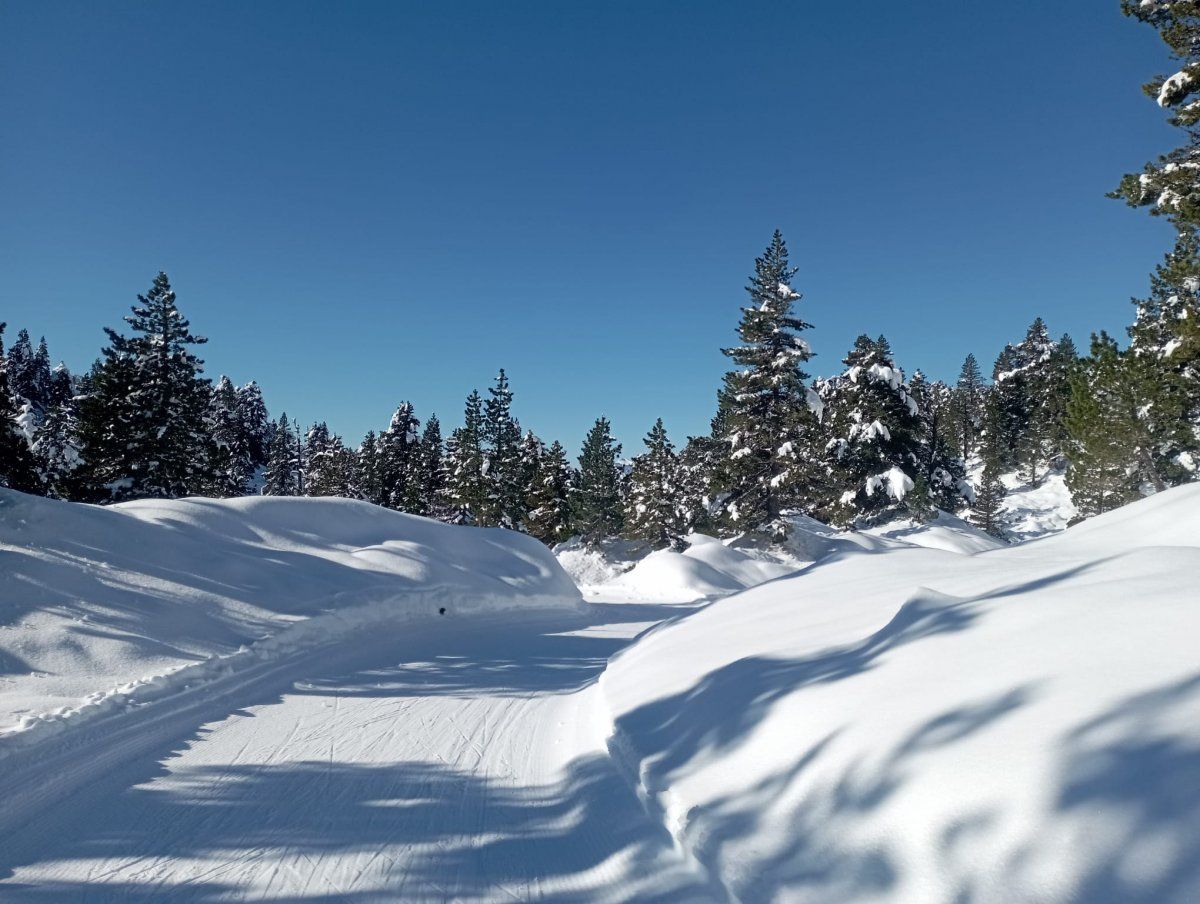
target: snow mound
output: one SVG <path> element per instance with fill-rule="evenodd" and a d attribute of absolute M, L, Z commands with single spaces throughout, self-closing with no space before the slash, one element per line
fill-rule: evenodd
<path fill-rule="evenodd" d="M 667 549 L 656 551 L 646 556 L 629 571 L 610 585 L 643 597 L 661 601 L 684 602 L 731 593 L 777 578 L 796 570 L 796 565 L 772 559 L 753 550 L 737 549 L 706 535 L 694 534 L 688 537 L 689 548 L 682 552 Z"/>
<path fill-rule="evenodd" d="M 641 544 L 622 541 L 608 541 L 599 548 L 585 544 L 578 538 L 573 538 L 554 547 L 554 554 L 563 569 L 581 589 L 597 588 L 610 583 L 632 568 L 640 556 L 645 555 L 645 547 Z"/>
<path fill-rule="evenodd" d="M 666 624 L 617 656 L 600 681 L 612 723 L 611 749 L 675 839 L 737 900 L 999 902 L 1182 902 L 1200 900 L 1200 670 L 1195 639 L 1200 632 L 1200 485 L 1174 489 L 1038 542 L 968 553 L 875 537 L 879 550 L 840 548 L 801 572 L 717 601 L 684 619 Z"/>
<path fill-rule="evenodd" d="M 580 593 L 544 545 L 514 532 L 452 526 L 346 499 L 273 498 L 156 500 L 101 507 L 53 501 L 0 489 L 0 727 L 0 738 L 97 715 L 129 702 L 142 702 L 254 660 L 323 643 L 367 626 L 386 631 L 389 625 L 410 617 L 467 614 L 504 609 L 576 607 Z"/>
<path fill-rule="evenodd" d="M 935 520 L 924 523 L 909 520 L 899 521 L 866 531 L 868 533 L 885 539 L 899 541 L 911 545 L 965 554 L 982 552 L 1003 547 L 1004 543 L 977 527 L 957 517 L 944 512 L 939 512 Z"/>

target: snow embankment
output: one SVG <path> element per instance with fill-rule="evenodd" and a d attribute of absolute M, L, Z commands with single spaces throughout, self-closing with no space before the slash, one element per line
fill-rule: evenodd
<path fill-rule="evenodd" d="M 105 508 L 53 501 L 0 489 L 0 753 L 77 724 L 300 649 L 316 646 L 364 629 L 393 630 L 395 624 L 418 616 L 447 617 L 506 609 L 578 607 L 580 593 L 546 548 L 527 536 L 505 531 L 451 526 L 350 500 L 257 498 L 214 500 L 140 501 Z"/>
<path fill-rule="evenodd" d="M 617 657 L 600 682 L 614 727 L 610 745 L 677 841 L 739 900 L 994 902 L 1179 902 L 1200 900 L 1200 620 L 1200 485 L 1154 496 L 1045 540 L 969 555 L 943 549 L 855 544 L 834 538 L 826 557 L 799 573 L 724 599 L 644 637 Z"/>

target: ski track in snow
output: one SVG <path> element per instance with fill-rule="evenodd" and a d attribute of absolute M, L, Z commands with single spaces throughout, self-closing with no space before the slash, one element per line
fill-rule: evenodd
<path fill-rule="evenodd" d="M 609 730 L 594 683 L 612 655 L 646 627 L 689 610 L 679 606 L 597 603 L 586 614 L 511 614 L 408 624 L 391 636 L 357 634 L 344 641 L 270 662 L 10 756 L 0 780 L 0 902 L 113 901 L 706 901 L 724 897 L 644 808 L 604 747 Z"/>

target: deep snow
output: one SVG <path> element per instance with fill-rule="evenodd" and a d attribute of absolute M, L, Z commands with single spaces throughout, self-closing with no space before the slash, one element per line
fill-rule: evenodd
<path fill-rule="evenodd" d="M 600 557 L 567 547 L 558 559 L 593 576 L 586 603 L 542 546 L 511 534 L 445 526 L 334 500 L 140 503 L 99 510 L 4 493 L 0 510 L 0 604 L 6 607 L 0 650 L 32 660 L 3 676 L 7 699 L 37 710 L 150 673 L 187 666 L 147 692 L 107 696 L 95 718 L 66 717 L 58 735 L 31 729 L 0 740 L 0 901 L 679 901 L 1186 902 L 1200 899 L 1200 608 L 1200 485 L 1173 490 L 1040 541 L 1005 547 L 954 518 L 846 534 L 800 517 L 786 550 L 748 549 L 698 536 L 686 552 Z M 24 665 L 63 673 L 31 678 Z"/>

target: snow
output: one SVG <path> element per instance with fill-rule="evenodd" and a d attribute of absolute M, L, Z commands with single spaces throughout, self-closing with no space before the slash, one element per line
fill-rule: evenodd
<path fill-rule="evenodd" d="M 1016 540 L 1036 539 L 1060 532 L 1076 517 L 1077 511 L 1065 482 L 1065 473 L 1058 471 L 1047 474 L 1036 487 L 1024 482 L 1015 474 L 1010 473 L 1000 476 L 1007 492 L 1001 504 L 1000 521 L 1006 535 Z"/>
<path fill-rule="evenodd" d="M 611 748 L 678 843 L 737 900 L 1056 902 L 1192 901 L 1200 897 L 1200 687 L 1194 646 L 1200 619 L 1194 582 L 1200 570 L 1200 485 L 1165 492 L 1042 541 L 972 554 L 910 547 L 855 551 L 844 543 L 809 569 L 724 599 L 650 633 L 618 655 L 600 680 L 612 723 Z"/>
<path fill-rule="evenodd" d="M 23 731 L 58 732 L 66 721 L 103 715 L 133 699 L 145 699 L 260 658 L 268 658 L 367 626 L 436 613 L 442 607 L 457 615 L 517 607 L 578 606 L 579 592 L 548 551 L 531 538 L 497 530 L 459 528 L 349 500 L 260 498 L 131 502 L 105 508 L 54 501 L 0 489 L 0 555 L 6 577 L 0 593 L 0 755 Z"/>
<path fill-rule="evenodd" d="M 893 466 L 887 471 L 869 478 L 865 481 L 864 490 L 868 497 L 872 496 L 875 492 L 881 489 L 885 490 L 888 496 L 898 501 L 902 500 L 908 492 L 914 488 L 914 481 L 898 467 Z"/>
<path fill-rule="evenodd" d="M 37 706 L 112 688 L 96 717 L 67 716 L 53 743 L 38 743 L 37 729 L 0 740 L 0 901 L 576 901 L 1181 902 L 1200 900 L 1200 680 L 1197 663 L 1200 484 L 1165 492 L 1043 539 L 1006 546 L 950 514 L 845 533 L 795 514 L 783 548 L 692 534 L 683 553 L 614 542 L 593 550 L 572 541 L 551 552 L 516 533 L 447 526 L 343 500 L 189 500 L 92 507 L 0 494 L 0 694 Z M 1051 476 L 1037 492 L 1062 493 Z M 566 572 L 585 586 L 585 605 Z"/>

